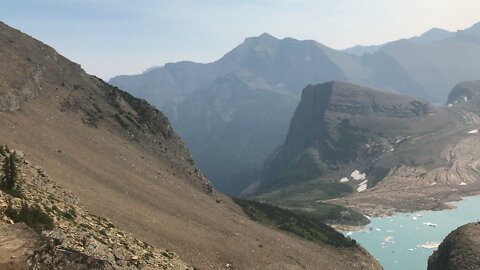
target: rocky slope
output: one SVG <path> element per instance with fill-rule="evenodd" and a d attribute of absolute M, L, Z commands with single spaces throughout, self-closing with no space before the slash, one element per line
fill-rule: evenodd
<path fill-rule="evenodd" d="M 447 207 L 441 202 L 457 199 L 462 195 L 478 193 L 480 186 L 476 152 L 480 142 L 476 132 L 480 117 L 474 113 L 478 101 L 473 97 L 480 93 L 480 88 L 472 90 L 471 99 L 464 98 L 464 94 L 451 94 L 459 97 L 465 104 L 457 103 L 449 107 L 435 107 L 421 100 L 382 92 L 342 82 L 331 82 L 305 88 L 299 106 L 294 115 L 285 143 L 275 151 L 265 165 L 263 173 L 244 193 L 259 198 L 277 201 L 313 201 L 350 196 L 330 201 L 373 213 L 395 210 L 402 211 Z"/>
<path fill-rule="evenodd" d="M 397 41 L 371 48 L 369 53 L 358 55 L 332 49 L 312 40 L 301 41 L 290 38 L 278 39 L 267 34 L 247 39 L 219 60 L 206 64 L 187 62 L 173 63 L 132 76 L 118 76 L 111 79 L 111 83 L 139 97 L 145 98 L 165 112 L 192 151 L 195 160 L 217 187 L 230 193 L 236 193 L 250 183 L 250 176 L 244 172 L 260 169 L 270 153 L 284 141 L 290 120 L 304 87 L 309 84 L 321 83 L 332 80 L 341 80 L 415 97 L 438 103 L 444 103 L 451 88 L 459 81 L 476 79 L 480 69 L 480 48 L 477 29 L 479 24 L 463 31 L 451 32 L 433 29 L 418 37 Z M 245 94 L 235 95 L 232 89 L 244 89 Z M 191 126 L 203 126 L 202 130 L 187 128 Z M 211 106 L 191 106 L 199 103 L 215 105 Z M 239 132 L 244 136 L 242 140 L 237 139 Z M 224 98 L 233 95 L 235 99 Z M 218 133 L 223 136 L 211 136 Z"/>
<path fill-rule="evenodd" d="M 471 223 L 466 225 L 465 225 L 458 228 L 449 234 L 443 241 L 437 250 L 430 256 L 428 264 L 428 270 L 453 270 L 476 269 L 480 268 L 480 223 Z"/>
<path fill-rule="evenodd" d="M 95 216 L 89 213 L 80 205 L 76 197 L 53 182 L 44 169 L 23 158 L 23 152 L 18 152 L 15 156 L 19 176 L 15 188 L 17 192 L 16 196 L 9 195 L 7 190 L 0 191 L 0 224 L 2 228 L 0 250 L 5 257 L 0 260 L 0 266 L 14 265 L 25 265 L 25 269 L 180 269 L 193 269 L 178 259 L 177 255 L 166 250 L 158 250 L 146 243 L 137 240 L 127 233 L 118 229 L 108 219 Z M 28 228 L 22 223 L 14 222 L 25 222 L 37 231 Z M 27 214 L 22 216 L 22 210 Z"/>
<path fill-rule="evenodd" d="M 171 250 L 180 256 L 181 260 L 198 269 L 314 269 L 319 265 L 324 265 L 326 269 L 353 269 L 380 269 L 377 262 L 361 250 L 310 242 L 251 221 L 231 199 L 214 191 L 209 183 L 195 166 L 188 151 L 176 134 L 163 114 L 144 101 L 135 98 L 86 73 L 77 65 L 62 57 L 51 48 L 4 24 L 0 24 L 0 98 L 2 106 L 0 113 L 0 144 L 7 144 L 12 148 L 25 150 L 30 164 L 41 164 L 48 176 L 77 197 L 86 211 L 98 217 L 91 220 L 92 228 L 101 230 L 106 217 L 121 230 L 131 234 L 136 239 L 149 243 L 152 247 Z M 80 227 L 76 233 L 84 235 Z M 113 235 L 112 241 L 119 240 Z"/>

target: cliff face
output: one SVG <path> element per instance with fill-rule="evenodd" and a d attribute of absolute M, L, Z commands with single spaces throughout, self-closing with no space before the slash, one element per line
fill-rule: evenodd
<path fill-rule="evenodd" d="M 428 270 L 453 270 L 476 269 L 480 266 L 480 223 L 470 223 L 458 228 L 449 234 L 443 241 L 437 250 L 430 257 L 428 263 Z"/>
<path fill-rule="evenodd" d="M 472 122 L 478 122 L 478 115 L 480 115 L 480 81 L 467 81 L 458 84 L 453 88 L 448 97 L 447 103 L 447 107 L 453 110 L 461 112 L 466 115 L 469 115 L 471 119 L 468 119 Z"/>
<path fill-rule="evenodd" d="M 258 198 L 277 201 L 311 201 L 324 200 L 346 196 L 332 201 L 365 211 L 371 212 L 396 210 L 401 211 L 444 208 L 443 202 L 459 198 L 463 194 L 475 194 L 479 189 L 478 159 L 476 153 L 479 143 L 477 133 L 479 117 L 476 113 L 476 97 L 480 89 L 471 89 L 466 99 L 464 92 L 454 89 L 451 96 L 463 101 L 454 102 L 453 106 L 438 107 L 413 98 L 382 92 L 346 83 L 332 82 L 305 88 L 299 105 L 292 119 L 289 132 L 284 144 L 271 155 L 264 168 L 263 175 L 244 192 Z"/>
<path fill-rule="evenodd" d="M 406 97 L 374 90 L 342 82 L 330 82 L 321 85 L 309 86 L 304 89 L 301 101 L 292 119 L 289 132 L 284 144 L 276 150 L 267 162 L 264 171 L 266 181 L 260 184 L 259 191 L 266 190 L 314 181 L 328 185 L 350 175 L 354 171 L 374 173 L 376 168 L 371 166 L 380 156 L 390 153 L 397 142 L 414 134 L 439 127 L 443 122 L 431 115 L 438 110 L 425 102 Z M 342 182 L 334 184 L 340 193 L 325 194 L 327 198 L 349 190 L 350 183 Z M 381 175 L 369 180 L 375 182 L 381 180 Z M 430 123 L 428 127 L 423 126 L 426 122 Z"/>

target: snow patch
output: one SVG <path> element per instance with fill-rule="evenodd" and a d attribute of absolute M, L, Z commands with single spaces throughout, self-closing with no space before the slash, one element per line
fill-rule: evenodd
<path fill-rule="evenodd" d="M 466 183 L 462 181 L 460 184 L 460 186 L 466 186 L 467 184 Z"/>
<path fill-rule="evenodd" d="M 446 106 L 450 107 L 453 107 L 453 104 L 449 104 Z"/>
<path fill-rule="evenodd" d="M 469 134 L 477 134 L 478 133 L 478 129 L 474 129 L 476 130 L 472 130 L 467 133 Z"/>
<path fill-rule="evenodd" d="M 343 183 L 347 182 L 350 180 L 346 177 L 343 178 L 339 180 L 341 181 L 339 182 Z"/>
<path fill-rule="evenodd" d="M 366 178 L 366 174 L 364 173 L 360 173 L 360 171 L 356 170 L 352 172 L 351 175 L 352 178 L 357 181 L 364 180 Z"/>
<path fill-rule="evenodd" d="M 358 185 L 357 190 L 358 192 L 362 192 L 366 190 L 367 188 L 367 186 L 368 180 L 366 180 L 364 181 Z"/>
<path fill-rule="evenodd" d="M 465 102 L 469 101 L 468 100 L 468 97 L 466 95 L 464 98 Z"/>

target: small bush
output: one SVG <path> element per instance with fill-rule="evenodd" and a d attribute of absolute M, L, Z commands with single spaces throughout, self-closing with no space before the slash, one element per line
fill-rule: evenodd
<path fill-rule="evenodd" d="M 49 215 L 42 211 L 42 209 L 37 205 L 30 207 L 26 204 L 22 204 L 21 209 L 17 210 L 13 209 L 10 204 L 5 212 L 8 217 L 12 219 L 15 223 L 22 222 L 26 223 L 30 227 L 37 232 L 41 233 L 39 232 L 46 230 L 52 230 L 54 227 L 53 219 Z"/>

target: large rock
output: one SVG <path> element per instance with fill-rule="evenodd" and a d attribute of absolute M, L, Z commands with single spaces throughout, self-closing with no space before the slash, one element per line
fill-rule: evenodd
<path fill-rule="evenodd" d="M 430 257 L 428 261 L 428 270 L 457 270 L 480 269 L 480 223 L 471 223 L 460 227 L 453 231 L 446 237 L 438 248 Z"/>

